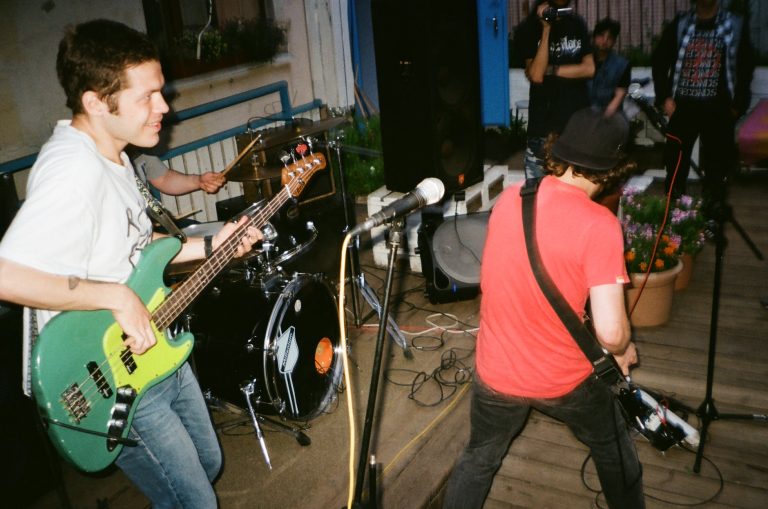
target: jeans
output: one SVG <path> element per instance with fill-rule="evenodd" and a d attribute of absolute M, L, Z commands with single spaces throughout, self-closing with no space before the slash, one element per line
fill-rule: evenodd
<path fill-rule="evenodd" d="M 471 406 L 471 432 L 469 442 L 459 459 L 449 479 L 443 509 L 481 508 L 486 498 L 494 477 L 512 441 L 523 429 L 531 408 L 536 408 L 545 414 L 564 422 L 579 440 L 589 447 L 609 507 L 625 509 L 644 508 L 642 468 L 616 398 L 605 384 L 594 377 L 590 377 L 569 394 L 555 399 L 532 399 L 509 396 L 496 392 L 476 378 L 473 387 Z"/>
<path fill-rule="evenodd" d="M 198 383 L 187 362 L 178 371 L 147 391 L 140 401 L 128 436 L 139 443 L 136 447 L 124 447 L 117 459 L 117 465 L 151 501 L 153 509 L 209 509 L 217 507 L 217 500 L 211 483 L 219 473 L 222 463 L 221 449 Z"/>
<path fill-rule="evenodd" d="M 544 175 L 544 167 L 545 163 L 544 156 L 544 145 L 546 141 L 546 138 L 540 137 L 527 137 L 527 145 L 524 157 L 524 169 L 526 179 L 540 177 Z"/>

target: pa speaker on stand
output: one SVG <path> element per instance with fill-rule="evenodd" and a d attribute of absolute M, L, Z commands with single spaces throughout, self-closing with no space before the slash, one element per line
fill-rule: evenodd
<path fill-rule="evenodd" d="M 479 181 L 483 178 L 482 128 L 480 102 L 477 18 L 475 2 L 464 0 L 372 0 L 372 13 L 386 186 L 390 191 L 408 192 L 427 176 L 442 179 L 447 195 Z"/>

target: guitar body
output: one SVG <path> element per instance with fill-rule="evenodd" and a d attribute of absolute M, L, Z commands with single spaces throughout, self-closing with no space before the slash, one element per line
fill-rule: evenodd
<path fill-rule="evenodd" d="M 39 411 L 46 425 L 49 437 L 56 448 L 70 463 L 87 472 L 99 471 L 113 463 L 122 449 L 121 443 L 107 437 L 124 438 L 128 435 L 133 416 L 141 398 L 147 390 L 166 378 L 185 362 L 192 350 L 193 338 L 191 333 L 180 334 L 171 341 L 160 331 L 155 329 L 157 344 L 141 355 L 133 355 L 123 347 L 122 331 L 109 310 L 63 312 L 55 317 L 43 328 L 32 352 L 32 387 Z M 126 283 L 141 299 L 150 311 L 158 307 L 171 291 L 163 284 L 163 269 L 180 249 L 180 242 L 174 238 L 162 238 L 145 247 L 139 262 Z"/>

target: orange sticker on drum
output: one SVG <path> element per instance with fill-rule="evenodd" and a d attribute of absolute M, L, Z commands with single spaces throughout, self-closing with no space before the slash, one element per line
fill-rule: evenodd
<path fill-rule="evenodd" d="M 320 340 L 316 348 L 315 355 L 315 366 L 316 370 L 319 374 L 324 375 L 329 371 L 333 360 L 333 347 L 329 338 L 325 337 Z"/>

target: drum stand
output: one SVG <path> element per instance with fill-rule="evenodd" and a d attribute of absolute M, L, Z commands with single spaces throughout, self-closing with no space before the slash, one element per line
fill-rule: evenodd
<path fill-rule="evenodd" d="M 380 320 L 386 320 L 386 329 L 393 341 L 404 350 L 404 355 L 410 359 L 413 355 L 409 348 L 408 342 L 399 327 L 391 316 L 383 317 L 381 305 L 375 292 L 367 282 L 360 266 L 358 248 L 358 237 L 348 244 L 349 268 L 349 275 L 352 285 L 351 300 L 353 319 L 356 327 L 360 327 L 366 318 L 361 318 L 361 311 L 358 291 L 373 310 L 371 314 L 376 313 Z M 356 222 L 348 206 L 348 196 L 346 191 L 342 157 L 342 136 L 338 136 L 335 140 L 328 142 L 328 147 L 335 151 L 340 177 L 340 188 L 343 206 L 345 223 L 345 231 L 349 230 Z M 357 149 L 364 155 L 369 154 L 362 149 Z M 353 147 L 347 147 L 348 151 Z"/>

